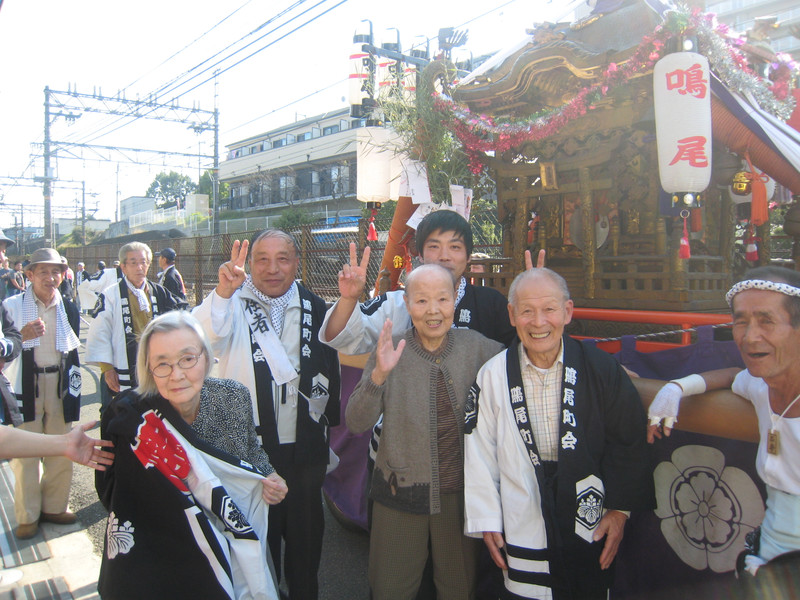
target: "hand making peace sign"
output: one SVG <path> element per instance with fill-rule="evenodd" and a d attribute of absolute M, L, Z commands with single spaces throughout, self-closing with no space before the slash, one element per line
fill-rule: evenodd
<path fill-rule="evenodd" d="M 246 276 L 244 268 L 247 256 L 249 244 L 247 240 L 242 241 L 234 240 L 232 248 L 230 261 L 223 263 L 220 267 L 218 272 L 219 276 L 219 282 L 215 292 L 222 298 L 230 298 L 237 289 L 244 283 Z"/>
<path fill-rule="evenodd" d="M 344 264 L 338 275 L 338 279 L 339 289 L 341 297 L 350 299 L 357 302 L 360 298 L 366 284 L 367 269 L 371 252 L 371 248 L 366 246 L 363 253 L 361 263 L 358 262 L 357 257 L 356 244 L 351 242 L 349 247 L 350 259 L 349 264 Z"/>

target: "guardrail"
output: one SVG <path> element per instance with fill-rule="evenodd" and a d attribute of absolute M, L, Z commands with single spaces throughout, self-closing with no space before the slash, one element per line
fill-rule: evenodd
<path fill-rule="evenodd" d="M 691 331 L 685 331 L 701 325 L 724 325 L 731 322 L 731 314 L 677 312 L 663 311 L 646 311 L 611 309 L 583 308 L 575 307 L 573 314 L 573 320 L 578 319 L 631 323 L 642 323 L 660 325 L 674 325 L 680 327 L 681 343 L 657 342 L 644 339 L 637 340 L 636 349 L 644 352 L 651 352 L 692 344 Z M 598 347 L 611 353 L 621 350 L 621 341 L 615 339 L 599 342 Z M 597 339 L 591 336 L 576 336 L 575 339 Z"/>

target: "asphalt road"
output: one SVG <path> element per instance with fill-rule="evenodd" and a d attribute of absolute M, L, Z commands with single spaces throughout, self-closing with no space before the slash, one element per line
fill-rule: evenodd
<path fill-rule="evenodd" d="M 368 598 L 367 571 L 368 547 L 368 537 L 366 533 L 348 530 L 336 521 L 320 498 L 324 508 L 326 520 L 322 562 L 319 575 L 320 587 L 320 600 L 359 600 Z M 85 467 L 75 467 L 69 504 L 86 528 L 96 554 L 101 557 L 107 516 L 97 497 L 94 487 L 94 472 Z M 83 383 L 81 423 L 99 419 L 100 398 L 98 388 L 100 372 L 97 367 L 83 365 Z M 84 344 L 90 318 L 86 316 L 81 328 L 80 341 Z M 92 435 L 99 436 L 99 428 Z"/>

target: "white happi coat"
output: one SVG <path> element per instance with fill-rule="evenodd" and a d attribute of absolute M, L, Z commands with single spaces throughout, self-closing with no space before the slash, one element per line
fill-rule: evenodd
<path fill-rule="evenodd" d="M 191 312 L 201 324 L 210 340 L 214 354 L 219 361 L 211 371 L 218 377 L 233 379 L 248 387 L 253 408 L 253 413 L 256 427 L 260 425 L 255 374 L 251 352 L 251 331 L 241 298 L 241 291 L 237 290 L 228 301 L 220 297 L 213 291 Z M 214 319 L 213 303 L 227 303 L 227 311 L 224 319 Z M 287 348 L 290 358 L 298 359 L 299 347 Z M 299 290 L 294 299 L 294 303 L 299 303 Z M 294 426 L 289 434 L 294 442 Z M 290 328 L 285 328 L 287 332 L 294 331 Z M 297 335 L 292 333 L 294 342 Z M 296 405 L 296 400 L 290 403 Z"/>
<path fill-rule="evenodd" d="M 121 392 L 131 387 L 130 371 L 136 365 L 129 365 L 126 344 L 126 335 L 123 320 L 121 316 L 122 301 L 117 280 L 108 287 L 102 291 L 106 308 L 91 322 L 87 337 L 85 362 L 89 364 L 109 363 L 118 371 Z"/>
<path fill-rule="evenodd" d="M 535 472 L 511 409 L 506 372 L 506 350 L 488 361 L 479 371 L 476 381 L 481 390 L 476 428 L 464 437 L 465 467 L 465 535 L 482 538 L 483 531 L 503 532 L 508 544 L 536 550 L 547 548 L 547 537 L 541 511 L 541 497 Z M 526 598 L 552 599 L 551 588 L 508 580 L 508 571 L 503 571 L 507 590 Z M 523 571 L 549 572 L 549 566 L 538 561 L 528 561 L 507 557 L 510 567 Z"/>

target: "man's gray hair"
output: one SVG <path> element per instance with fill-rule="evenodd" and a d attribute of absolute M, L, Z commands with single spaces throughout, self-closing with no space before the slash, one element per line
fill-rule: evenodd
<path fill-rule="evenodd" d="M 125 263 L 128 253 L 143 251 L 149 263 L 152 263 L 152 258 L 153 254 L 151 249 L 148 245 L 141 242 L 131 242 L 122 246 L 119 251 L 118 257 L 121 264 Z"/>
<path fill-rule="evenodd" d="M 181 310 L 173 310 L 155 318 L 147 325 L 140 338 L 137 354 L 136 371 L 138 383 L 135 391 L 142 396 L 158 396 L 158 389 L 154 377 L 149 368 L 148 362 L 149 358 L 149 342 L 153 335 L 159 333 L 168 333 L 182 329 L 186 329 L 195 333 L 200 341 L 203 355 L 206 363 L 205 370 L 205 377 L 208 377 L 214 362 L 211 345 L 199 321 L 188 312 Z"/>
<path fill-rule="evenodd" d="M 288 233 L 280 229 L 270 228 L 271 229 L 266 229 L 256 234 L 251 238 L 249 246 L 249 254 L 252 255 L 252 250 L 257 243 L 265 239 L 276 238 L 283 240 L 294 248 L 295 254 L 298 258 L 301 256 L 301 252 L 300 247 L 295 237 Z"/>
<path fill-rule="evenodd" d="M 564 303 L 570 299 L 570 294 L 566 280 L 560 275 L 554 271 L 545 267 L 540 267 L 524 271 L 515 277 L 509 289 L 508 298 L 509 304 L 514 305 L 518 288 L 525 282 L 542 277 L 547 277 L 559 288 L 562 293 Z"/>

